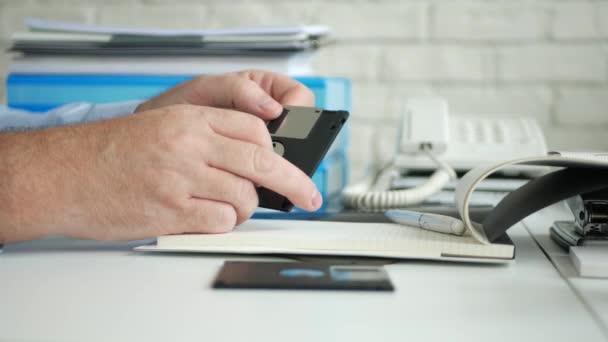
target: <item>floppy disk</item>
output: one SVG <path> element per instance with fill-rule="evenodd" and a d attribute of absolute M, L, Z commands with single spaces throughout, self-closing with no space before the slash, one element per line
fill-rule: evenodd
<path fill-rule="evenodd" d="M 348 111 L 332 111 L 309 107 L 301 107 L 285 106 L 281 115 L 276 119 L 268 122 L 267 126 L 272 139 L 274 151 L 302 170 L 309 176 L 313 175 L 326 153 L 349 116 Z M 274 209 L 287 212 L 293 208 L 293 204 L 285 197 L 265 188 L 261 187 L 257 189 L 259 197 L 259 207 Z"/>

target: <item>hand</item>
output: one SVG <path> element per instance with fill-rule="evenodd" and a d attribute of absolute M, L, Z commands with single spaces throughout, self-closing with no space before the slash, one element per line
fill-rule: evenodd
<path fill-rule="evenodd" d="M 258 184 L 286 196 L 297 206 L 310 210 L 320 208 L 322 198 L 308 176 L 272 151 L 270 138 L 264 122 L 255 116 L 232 110 L 188 105 L 176 105 L 148 111 L 118 119 L 88 124 L 0 136 L 0 175 L 8 184 L 0 189 L 0 236 L 4 241 L 23 240 L 54 234 L 102 240 L 125 240 L 188 232 L 220 233 L 228 231 L 251 215 L 259 202 L 254 184 Z"/>
<path fill-rule="evenodd" d="M 217 75 L 202 76 L 183 83 L 152 99 L 138 106 L 137 112 L 177 104 L 187 104 L 203 106 L 209 106 L 237 110 L 255 115 L 265 120 L 276 118 L 282 112 L 282 105 L 309 106 L 314 106 L 314 95 L 309 89 L 300 83 L 286 76 L 274 73 L 261 71 L 244 71 L 240 72 Z"/>

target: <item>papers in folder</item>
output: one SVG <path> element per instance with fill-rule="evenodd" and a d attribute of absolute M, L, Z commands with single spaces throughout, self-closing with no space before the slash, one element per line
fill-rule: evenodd
<path fill-rule="evenodd" d="M 501 262 L 514 259 L 514 245 L 508 240 L 492 244 L 481 244 L 472 237 L 449 235 L 391 223 L 365 223 L 283 220 L 250 220 L 235 228 L 232 232 L 224 234 L 188 234 L 164 236 L 158 237 L 157 244 L 137 247 L 140 251 L 220 253 L 237 254 L 275 254 L 372 257 L 403 259 L 453 260 Z"/>
<path fill-rule="evenodd" d="M 331 30 L 324 26 L 270 26 L 197 30 L 170 30 L 105 26 L 49 21 L 29 18 L 25 21 L 29 31 L 14 34 L 12 50 L 29 54 L 132 55 L 168 54 L 183 55 L 225 54 L 237 52 L 253 54 L 274 53 L 282 52 L 287 53 L 315 49 L 327 40 Z"/>
<path fill-rule="evenodd" d="M 191 75 L 224 73 L 247 69 L 261 69 L 294 76 L 312 75 L 313 56 L 318 47 L 329 40 L 330 30 L 324 26 L 270 26 L 197 30 L 176 30 L 89 25 L 65 22 L 49 21 L 29 18 L 25 20 L 28 31 L 13 33 L 11 50 L 22 53 L 9 64 L 10 74 L 40 74 L 159 75 Z"/>
<path fill-rule="evenodd" d="M 135 28 L 116 26 L 93 25 L 68 22 L 47 20 L 35 18 L 26 18 L 25 23 L 30 30 L 40 31 L 68 32 L 79 33 L 109 34 L 142 35 L 167 36 L 183 36 L 188 35 L 201 36 L 268 35 L 285 35 L 303 33 L 313 36 L 324 36 L 329 34 L 330 30 L 327 26 L 319 25 L 272 26 L 242 27 L 213 29 L 191 30 L 168 29 L 148 28 Z"/>

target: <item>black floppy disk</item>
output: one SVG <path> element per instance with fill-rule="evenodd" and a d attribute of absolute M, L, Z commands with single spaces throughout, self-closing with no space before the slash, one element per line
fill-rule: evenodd
<path fill-rule="evenodd" d="M 266 262 L 244 261 L 226 261 L 213 282 L 213 288 L 220 289 L 272 289 L 295 290 L 354 290 L 377 291 L 395 291 L 387 272 L 382 266 L 362 265 L 336 265 L 320 262 Z"/>
<path fill-rule="evenodd" d="M 349 116 L 348 111 L 332 111 L 309 107 L 303 107 L 285 106 L 283 112 L 278 118 L 268 122 L 267 126 L 272 139 L 274 151 L 299 168 L 309 176 L 313 175 L 326 153 Z M 259 197 L 259 207 L 274 209 L 287 212 L 293 208 L 293 204 L 285 197 L 265 188 L 261 187 L 257 189 Z"/>

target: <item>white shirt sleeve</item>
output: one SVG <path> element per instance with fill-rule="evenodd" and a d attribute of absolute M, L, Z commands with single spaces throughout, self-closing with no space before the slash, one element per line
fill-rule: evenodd
<path fill-rule="evenodd" d="M 0 132 L 15 131 L 19 131 L 52 127 L 109 119 L 132 114 L 142 101 L 130 101 L 126 102 L 114 103 L 109 104 L 75 103 L 65 105 L 44 113 L 36 113 L 10 108 L 0 105 Z"/>

